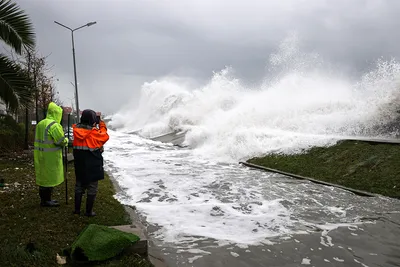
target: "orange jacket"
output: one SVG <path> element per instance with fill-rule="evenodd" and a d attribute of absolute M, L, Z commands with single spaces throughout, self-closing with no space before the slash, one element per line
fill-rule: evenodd
<path fill-rule="evenodd" d="M 73 143 L 73 148 L 80 150 L 88 150 L 93 151 L 102 148 L 105 143 L 109 140 L 109 136 L 107 130 L 106 124 L 102 121 L 100 121 L 98 130 L 96 127 L 85 126 L 87 125 L 75 124 L 73 126 L 73 134 L 74 138 Z"/>

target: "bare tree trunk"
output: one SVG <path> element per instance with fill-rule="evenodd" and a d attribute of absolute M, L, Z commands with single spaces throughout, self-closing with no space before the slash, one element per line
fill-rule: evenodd
<path fill-rule="evenodd" d="M 33 73 L 34 77 L 32 78 L 34 79 L 34 83 L 35 89 L 34 87 L 35 93 L 35 115 L 36 123 L 40 122 L 39 121 L 39 113 L 38 108 L 39 95 L 37 83 L 37 73 L 36 66 Z"/>
<path fill-rule="evenodd" d="M 46 118 L 46 95 L 44 87 L 44 82 L 42 81 L 42 103 L 43 107 L 42 105 L 43 113 L 43 118 Z"/>
<path fill-rule="evenodd" d="M 25 136 L 24 145 L 24 149 L 27 150 L 29 149 L 29 111 L 27 106 L 25 109 Z"/>
<path fill-rule="evenodd" d="M 29 143 L 28 145 L 29 137 L 29 112 L 28 105 L 25 109 L 25 136 L 24 145 L 24 149 L 27 150 L 29 149 Z M 28 77 L 30 77 L 31 61 L 31 55 L 29 51 L 28 53 Z"/>

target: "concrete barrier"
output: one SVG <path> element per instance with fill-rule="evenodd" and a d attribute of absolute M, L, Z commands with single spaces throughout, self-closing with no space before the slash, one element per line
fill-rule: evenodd
<path fill-rule="evenodd" d="M 157 141 L 165 143 L 172 143 L 172 144 L 177 146 L 184 147 L 183 144 L 183 143 L 185 139 L 186 131 L 181 131 L 183 132 L 172 132 L 162 135 L 154 137 L 148 138 L 154 141 Z"/>

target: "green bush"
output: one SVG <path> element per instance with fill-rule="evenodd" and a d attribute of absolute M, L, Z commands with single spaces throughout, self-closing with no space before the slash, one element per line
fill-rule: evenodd
<path fill-rule="evenodd" d="M 19 150 L 23 149 L 24 139 L 24 125 L 18 124 L 11 116 L 7 115 L 0 115 L 0 150 L 6 153 L 12 151 Z"/>
<path fill-rule="evenodd" d="M 13 130 L 18 132 L 19 128 L 18 123 L 14 120 L 12 116 L 8 115 L 0 115 L 0 125 L 3 130 L 5 128 Z"/>
<path fill-rule="evenodd" d="M 23 123 L 18 123 L 18 132 L 22 134 L 22 136 L 25 132 L 25 124 Z"/>

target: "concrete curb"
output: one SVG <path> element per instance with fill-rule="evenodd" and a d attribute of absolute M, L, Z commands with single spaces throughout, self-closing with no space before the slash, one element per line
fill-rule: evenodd
<path fill-rule="evenodd" d="M 131 224 L 133 225 L 125 225 L 109 226 L 109 228 L 111 228 L 119 230 L 126 233 L 130 233 L 136 235 L 140 238 L 140 240 L 134 244 L 128 249 L 126 251 L 133 254 L 137 254 L 143 257 L 144 258 L 148 258 L 149 254 L 148 253 L 148 241 L 142 230 L 135 225 Z"/>
<path fill-rule="evenodd" d="M 307 180 L 314 183 L 321 184 L 327 186 L 331 186 L 343 189 L 351 192 L 357 195 L 371 197 L 376 197 L 380 196 L 380 195 L 367 192 L 350 188 L 336 184 L 326 182 L 307 177 L 302 176 L 291 173 L 286 172 L 270 168 L 250 163 L 246 162 L 239 162 L 239 164 L 242 164 L 246 166 L 263 170 L 270 172 L 282 174 L 290 177 L 303 180 Z"/>
<path fill-rule="evenodd" d="M 361 138 L 346 138 L 338 140 L 340 141 L 346 141 L 363 142 L 379 144 L 391 144 L 396 145 L 400 144 L 400 139 L 380 139 L 374 138 L 376 139 L 368 138 L 363 138 L 359 137 Z"/>

